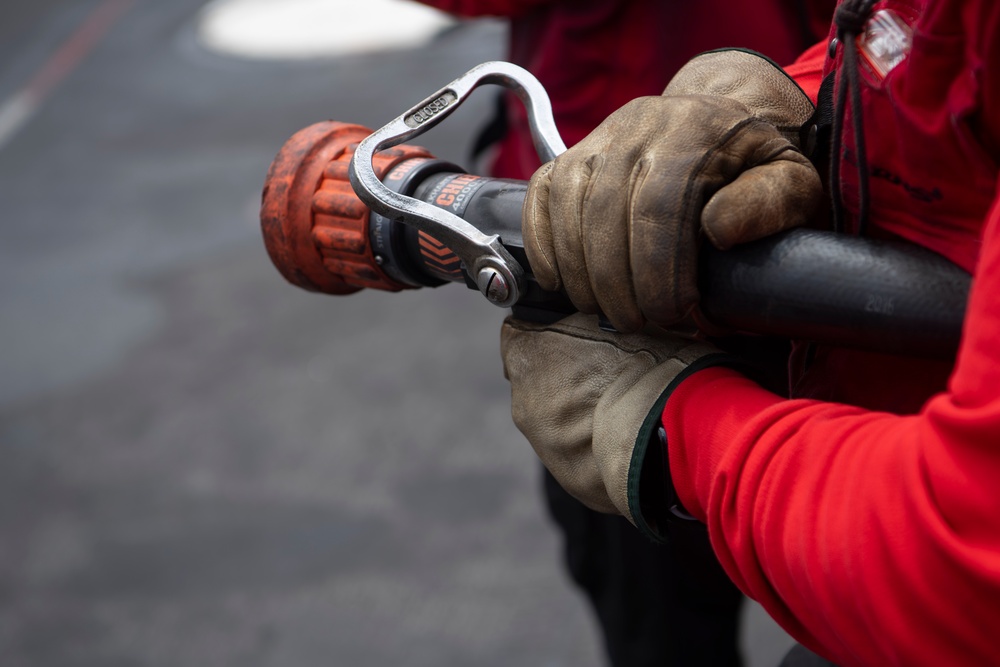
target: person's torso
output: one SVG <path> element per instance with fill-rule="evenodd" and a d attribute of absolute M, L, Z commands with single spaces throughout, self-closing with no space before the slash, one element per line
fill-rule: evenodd
<path fill-rule="evenodd" d="M 819 26 L 827 25 L 834 6 L 834 0 L 747 0 L 739 3 L 726 0 L 702 0 L 698 2 L 665 2 L 661 0 L 564 0 L 548 4 L 512 21 L 509 59 L 531 71 L 548 91 L 558 127 L 567 145 L 574 145 L 614 111 L 636 97 L 660 94 L 678 69 L 698 53 L 718 48 L 735 47 L 757 50 L 780 63 L 790 63 L 800 52 L 822 37 Z M 521 104 L 511 97 L 508 107 L 510 130 L 500 149 L 493 172 L 497 176 L 527 180 L 539 165 L 530 137 L 526 118 Z"/>

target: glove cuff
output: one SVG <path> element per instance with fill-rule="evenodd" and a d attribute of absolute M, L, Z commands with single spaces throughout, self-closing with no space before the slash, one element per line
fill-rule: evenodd
<path fill-rule="evenodd" d="M 740 49 L 722 49 L 704 53 L 688 61 L 673 78 L 664 91 L 664 96 L 702 95 L 722 97 L 744 104 L 753 117 L 771 124 L 800 151 L 807 155 L 812 152 L 815 142 L 815 106 L 799 85 L 773 60 L 755 51 Z"/>
<path fill-rule="evenodd" d="M 739 359 L 724 352 L 703 356 L 692 363 L 674 378 L 656 400 L 639 429 L 632 452 L 627 479 L 627 518 L 647 537 L 657 543 L 664 544 L 668 542 L 667 528 L 670 513 L 676 505 L 680 511 L 684 511 L 677 501 L 666 460 L 666 450 L 659 435 L 662 412 L 672 392 L 689 376 L 706 368 L 723 365 L 736 367 L 745 364 Z"/>

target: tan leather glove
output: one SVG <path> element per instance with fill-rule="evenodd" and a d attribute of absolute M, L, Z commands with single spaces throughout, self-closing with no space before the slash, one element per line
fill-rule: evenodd
<path fill-rule="evenodd" d="M 513 420 L 549 471 L 570 494 L 594 510 L 622 515 L 653 538 L 661 538 L 657 511 L 644 500 L 663 492 L 662 453 L 647 446 L 660 422 L 660 414 L 671 389 L 692 371 L 729 360 L 713 346 L 676 337 L 655 338 L 641 334 L 616 334 L 599 329 L 596 317 L 578 313 L 549 326 L 506 318 L 500 335 L 505 377 L 511 382 Z"/>
<path fill-rule="evenodd" d="M 733 50 L 707 53 L 692 60 L 674 77 L 662 96 L 639 98 L 622 107 L 577 145 L 539 169 L 531 179 L 523 211 L 523 236 L 528 260 L 540 285 L 546 290 L 564 290 L 579 310 L 590 313 L 603 312 L 619 331 L 637 331 L 647 320 L 664 327 L 677 323 L 692 312 L 698 301 L 696 266 L 697 247 L 702 233 L 720 250 L 809 222 L 823 194 L 819 175 L 801 151 L 802 127 L 813 115 L 813 105 L 797 85 L 772 62 L 756 54 Z"/>

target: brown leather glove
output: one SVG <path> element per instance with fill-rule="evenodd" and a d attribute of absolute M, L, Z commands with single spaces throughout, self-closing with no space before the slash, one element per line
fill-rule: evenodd
<path fill-rule="evenodd" d="M 661 453 L 647 447 L 671 389 L 691 372 L 730 359 L 710 345 L 676 337 L 655 338 L 647 335 L 610 333 L 599 328 L 596 317 L 578 313 L 554 324 L 544 325 L 506 318 L 500 335 L 505 377 L 511 382 L 513 420 L 553 476 L 570 494 L 594 510 L 622 515 L 648 535 L 661 539 L 657 508 L 649 508 L 644 498 L 657 498 L 658 489 L 642 489 L 643 480 L 657 479 L 661 488 L 664 483 Z"/>
<path fill-rule="evenodd" d="M 823 195 L 819 175 L 801 151 L 802 127 L 813 115 L 813 105 L 799 87 L 772 62 L 759 55 L 741 51 L 719 51 L 695 57 L 674 77 L 662 96 L 639 98 L 619 109 L 576 146 L 540 168 L 531 179 L 523 211 L 523 236 L 528 260 L 540 285 L 547 290 L 564 290 L 578 309 L 588 313 L 603 312 L 620 331 L 637 331 L 647 321 L 666 327 L 691 314 L 698 301 L 696 266 L 697 247 L 702 233 L 720 250 L 808 222 Z"/>

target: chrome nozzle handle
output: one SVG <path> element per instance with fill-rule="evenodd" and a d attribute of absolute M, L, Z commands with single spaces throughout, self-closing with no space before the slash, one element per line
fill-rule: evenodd
<path fill-rule="evenodd" d="M 372 164 L 376 152 L 408 141 L 440 123 L 464 102 L 476 87 L 485 84 L 499 85 L 515 92 L 525 105 L 536 150 L 543 162 L 548 162 L 566 150 L 555 124 L 548 95 L 536 78 L 521 67 L 503 61 L 493 61 L 478 65 L 370 135 L 357 146 L 349 168 L 350 181 L 357 196 L 374 211 L 389 219 L 407 224 L 430 234 L 450 249 L 463 262 L 466 271 L 489 301 L 501 307 L 508 307 L 517 302 L 524 289 L 524 270 L 503 246 L 498 235 L 488 236 L 455 214 L 390 190 L 376 176 Z"/>

